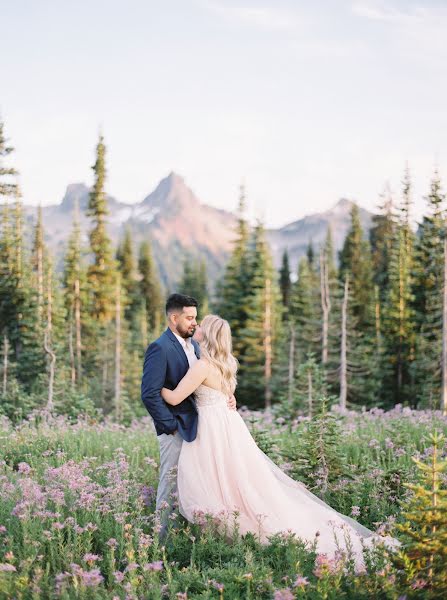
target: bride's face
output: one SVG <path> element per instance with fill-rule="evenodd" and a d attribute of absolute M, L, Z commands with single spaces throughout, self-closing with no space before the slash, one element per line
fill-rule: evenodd
<path fill-rule="evenodd" d="M 200 343 L 203 339 L 203 335 L 202 330 L 200 324 L 197 324 L 193 338 L 196 342 Z"/>

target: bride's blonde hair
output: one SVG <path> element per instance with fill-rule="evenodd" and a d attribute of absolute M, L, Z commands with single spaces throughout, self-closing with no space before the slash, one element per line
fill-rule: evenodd
<path fill-rule="evenodd" d="M 221 376 L 222 390 L 229 394 L 233 394 L 236 388 L 237 381 L 236 376 L 238 363 L 232 352 L 232 343 L 231 330 L 228 322 L 217 315 L 210 315 L 204 317 L 201 323 L 202 336 L 202 340 L 200 344 L 200 350 L 201 358 L 205 359 L 218 370 Z"/>

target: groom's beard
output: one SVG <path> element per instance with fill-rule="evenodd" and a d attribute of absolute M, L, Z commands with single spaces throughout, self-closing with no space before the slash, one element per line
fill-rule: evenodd
<path fill-rule="evenodd" d="M 185 339 L 193 337 L 194 334 L 196 329 L 195 327 L 193 328 L 189 328 L 185 330 L 181 329 L 177 327 L 177 332 L 181 337 Z"/>

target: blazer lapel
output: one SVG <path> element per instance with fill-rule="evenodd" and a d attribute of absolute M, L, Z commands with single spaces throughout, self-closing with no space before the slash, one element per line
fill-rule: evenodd
<path fill-rule="evenodd" d="M 186 369 L 189 369 L 189 364 L 185 353 L 180 343 L 172 332 L 168 327 L 166 331 L 167 332 L 165 332 L 173 344 L 179 355 L 179 356 L 183 363 Z"/>
<path fill-rule="evenodd" d="M 194 340 L 193 339 L 191 340 L 194 348 L 195 354 L 198 359 L 200 359 L 200 347 L 198 343 Z"/>

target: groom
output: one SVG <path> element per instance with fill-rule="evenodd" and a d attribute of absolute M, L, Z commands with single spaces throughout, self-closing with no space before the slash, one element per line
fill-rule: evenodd
<path fill-rule="evenodd" d="M 160 393 L 162 388 L 174 389 L 189 369 L 200 357 L 199 343 L 192 339 L 197 325 L 197 301 L 191 297 L 179 294 L 171 294 L 167 300 L 166 309 L 168 328 L 159 338 L 148 346 L 145 355 L 141 388 L 141 396 L 144 404 L 154 421 L 160 452 L 159 484 L 157 493 L 156 510 L 169 506 L 170 510 L 164 512 L 162 526 L 161 537 L 165 536 L 169 515 L 172 510 L 173 500 L 172 495 L 177 489 L 176 479 L 169 475 L 170 470 L 177 466 L 183 441 L 192 442 L 197 436 L 198 414 L 192 394 L 175 407 L 164 402 Z M 227 401 L 230 409 L 236 409 L 236 402 L 234 396 Z"/>

